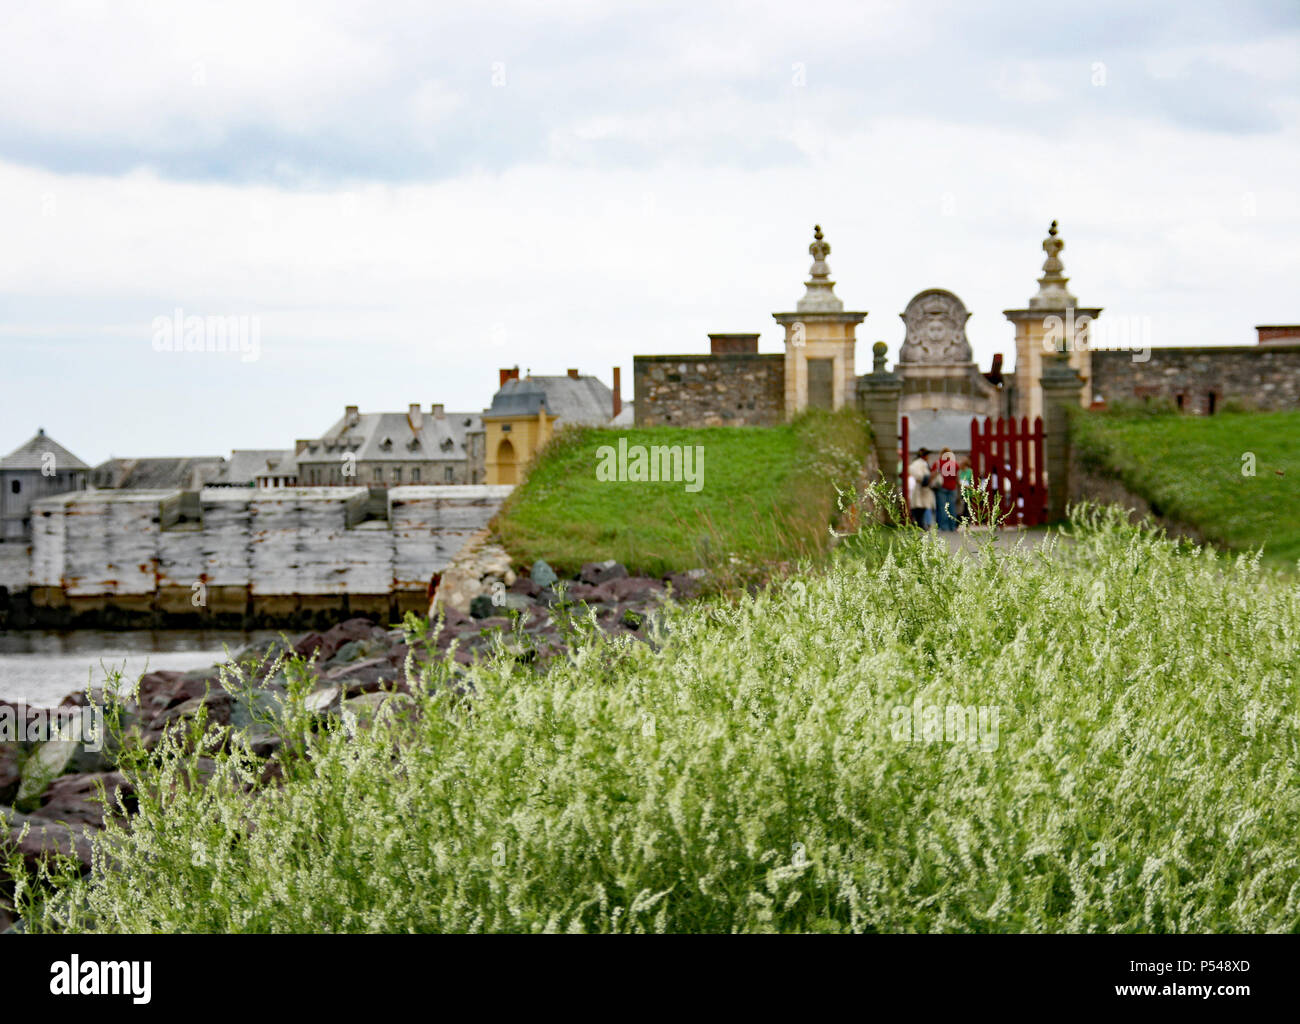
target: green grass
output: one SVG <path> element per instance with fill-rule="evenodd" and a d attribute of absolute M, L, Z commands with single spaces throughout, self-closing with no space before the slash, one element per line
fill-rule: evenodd
<path fill-rule="evenodd" d="M 279 761 L 281 787 L 254 788 L 265 767 L 238 744 L 228 750 L 214 733 L 201 751 L 173 744 L 127 768 L 141 795 L 134 829 L 107 833 L 90 876 L 22 894 L 30 930 L 177 931 L 562 931 L 1245 932 L 1299 930 L 1300 707 L 1300 591 L 1249 559 L 1192 551 L 1129 525 L 1118 512 L 1076 512 L 1070 544 L 1050 540 L 1034 550 L 954 556 L 939 539 L 908 528 L 840 546 L 821 572 L 782 581 L 754 596 L 673 611 L 652 646 L 590 635 L 543 678 L 506 656 L 471 669 L 472 695 L 452 698 L 444 686 L 372 724 L 310 720 L 293 690 L 280 725 L 293 740 Z M 916 740 L 898 730 L 899 708 L 971 706 L 998 716 L 996 744 Z M 214 758 L 212 782 L 195 785 L 204 755 Z"/>
<path fill-rule="evenodd" d="M 792 424 L 775 427 L 602 429 L 567 430 L 546 447 L 496 519 L 496 533 L 515 559 L 526 566 L 540 557 L 562 572 L 574 572 L 585 562 L 615 558 L 633 571 L 655 575 L 701 567 L 753 566 L 814 556 L 827 548 L 829 523 L 836 508 L 834 484 L 851 489 L 870 446 L 869 428 L 861 414 L 849 411 L 833 414 L 810 412 Z M 702 446 L 704 453 L 703 489 L 691 494 L 681 482 L 612 482 L 597 480 L 598 448 L 617 445 L 621 437 L 631 445 Z"/>
<path fill-rule="evenodd" d="M 1279 412 L 1227 412 L 1215 416 L 1082 414 L 1073 419 L 1072 432 L 1078 451 L 1089 464 L 1119 477 L 1130 490 L 1146 498 L 1160 514 L 1198 528 L 1208 539 L 1241 550 L 1263 547 L 1267 560 L 1293 566 L 1300 557 L 1300 411 Z M 1243 475 L 1247 452 L 1254 455 L 1254 476 Z"/>

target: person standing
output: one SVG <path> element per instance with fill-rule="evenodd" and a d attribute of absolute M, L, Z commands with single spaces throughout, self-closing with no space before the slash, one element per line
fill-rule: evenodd
<path fill-rule="evenodd" d="M 929 463 L 929 450 L 923 447 L 919 449 L 917 456 L 909 465 L 909 506 L 913 523 L 919 527 L 928 529 L 934 525 L 935 495 L 931 485 L 932 481 Z"/>
<path fill-rule="evenodd" d="M 938 459 L 932 468 L 932 477 L 937 486 L 935 495 L 936 499 L 938 528 L 942 531 L 949 532 L 955 531 L 957 526 L 957 506 L 960 484 L 958 462 L 954 453 L 950 448 L 945 447 L 941 452 Z"/>

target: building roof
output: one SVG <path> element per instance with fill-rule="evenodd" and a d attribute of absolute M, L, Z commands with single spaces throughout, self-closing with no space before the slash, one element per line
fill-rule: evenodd
<path fill-rule="evenodd" d="M 605 425 L 612 419 L 613 392 L 594 376 L 560 376 L 530 376 L 524 379 L 509 380 L 494 394 L 492 407 L 483 414 L 488 417 L 535 415 L 543 401 L 549 414 L 558 416 L 558 422 L 588 425 Z"/>
<path fill-rule="evenodd" d="M 441 416 L 421 411 L 415 420 L 410 412 L 358 413 L 342 417 L 320 438 L 311 442 L 295 456 L 298 463 L 323 460 L 335 460 L 344 452 L 353 452 L 358 461 L 405 462 L 416 460 L 465 460 L 467 456 L 465 445 L 466 434 L 481 429 L 482 413 L 446 412 Z"/>
<path fill-rule="evenodd" d="M 200 457 L 114 458 L 97 465 L 92 472 L 91 482 L 94 487 L 125 490 L 199 490 L 220 474 L 225 462 L 222 456 Z"/>
<path fill-rule="evenodd" d="M 258 476 L 296 476 L 296 459 L 291 449 L 249 449 L 245 450 L 233 450 L 220 471 L 209 483 L 214 486 L 253 486 Z"/>
<path fill-rule="evenodd" d="M 28 441 L 0 460 L 0 470 L 41 470 L 43 456 L 48 453 L 54 454 L 56 470 L 89 470 L 89 466 L 47 435 L 42 428 Z"/>

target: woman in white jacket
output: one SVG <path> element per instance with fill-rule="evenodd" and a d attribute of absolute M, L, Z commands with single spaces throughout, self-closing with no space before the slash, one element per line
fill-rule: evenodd
<path fill-rule="evenodd" d="M 916 526 L 929 529 L 935 525 L 935 515 L 936 501 L 934 492 L 930 486 L 929 449 L 920 448 L 916 457 L 909 465 L 909 506 L 912 519 Z"/>

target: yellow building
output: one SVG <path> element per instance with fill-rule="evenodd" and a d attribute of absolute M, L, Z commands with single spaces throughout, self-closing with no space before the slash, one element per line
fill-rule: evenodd
<path fill-rule="evenodd" d="M 1080 401 L 1086 408 L 1091 402 L 1091 361 L 1087 326 L 1101 315 L 1100 307 L 1080 307 L 1066 288 L 1067 281 L 1059 255 L 1065 244 L 1058 236 L 1058 222 L 1053 221 L 1042 247 L 1047 254 L 1037 294 L 1029 300 L 1027 308 L 1004 311 L 1004 316 L 1016 325 L 1016 357 L 1011 415 L 1018 418 L 1027 417 L 1031 422 L 1043 413 L 1041 379 L 1044 354 L 1066 352 L 1069 364 L 1084 380 Z"/>
<path fill-rule="evenodd" d="M 785 327 L 785 417 L 788 421 L 808 407 L 838 409 L 856 402 L 855 329 L 869 315 L 865 312 L 844 312 L 842 301 L 833 294 L 834 285 L 826 259 L 831 250 L 818 224 L 809 251 L 814 258 L 805 294 L 797 303 L 795 312 L 773 314 L 774 319 Z"/>
<path fill-rule="evenodd" d="M 490 485 L 513 485 L 522 481 L 524 469 L 537 451 L 551 439 L 557 429 L 567 424 L 604 425 L 612 423 L 621 410 L 618 394 L 618 373 L 615 369 L 615 387 L 613 391 L 593 376 L 580 374 L 573 368 L 564 376 L 528 376 L 520 380 L 517 369 L 501 371 L 501 381 L 490 408 L 484 412 L 486 483 Z"/>

